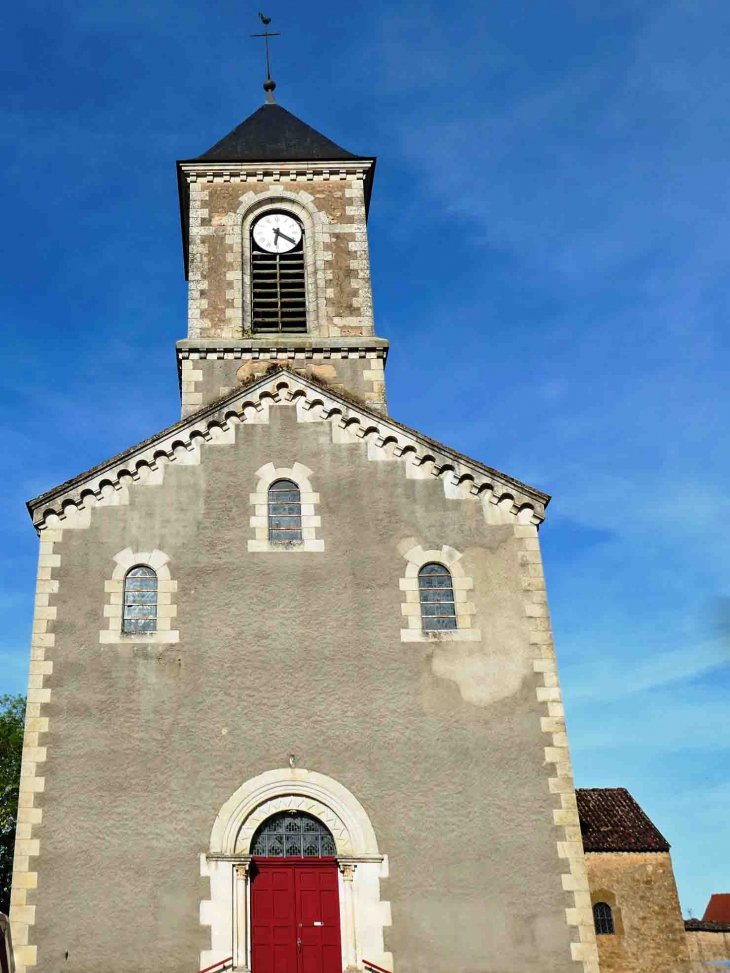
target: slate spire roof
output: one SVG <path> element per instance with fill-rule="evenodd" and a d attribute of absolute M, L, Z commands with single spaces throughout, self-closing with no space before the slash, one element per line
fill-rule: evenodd
<path fill-rule="evenodd" d="M 204 153 L 193 161 L 237 162 L 242 161 L 277 161 L 281 162 L 331 160 L 336 161 L 355 160 L 362 158 L 344 149 L 276 103 L 263 105 Z"/>
<path fill-rule="evenodd" d="M 334 142 L 273 101 L 268 101 L 205 152 L 197 157 L 177 161 L 177 168 L 185 276 L 188 280 L 189 241 L 188 236 L 189 204 L 189 186 L 181 167 L 190 163 L 236 164 L 241 163 L 349 162 L 366 161 L 372 163 L 367 169 L 364 185 L 366 216 L 368 212 L 376 158 L 372 156 L 355 155 Z"/>
<path fill-rule="evenodd" d="M 586 852 L 627 852 L 632 851 L 669 852 L 670 845 L 627 790 L 623 788 L 576 788 L 577 805 L 584 847 Z"/>

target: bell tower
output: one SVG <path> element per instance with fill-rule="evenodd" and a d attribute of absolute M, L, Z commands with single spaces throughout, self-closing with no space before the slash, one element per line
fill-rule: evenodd
<path fill-rule="evenodd" d="M 184 417 L 266 372 L 273 362 L 286 363 L 371 408 L 386 412 L 384 373 L 389 341 L 375 336 L 368 251 L 367 218 L 376 159 L 346 151 L 277 104 L 273 97 L 274 81 L 266 81 L 267 102 L 201 156 L 177 163 L 185 271 L 189 286 L 188 335 L 176 345 Z"/>

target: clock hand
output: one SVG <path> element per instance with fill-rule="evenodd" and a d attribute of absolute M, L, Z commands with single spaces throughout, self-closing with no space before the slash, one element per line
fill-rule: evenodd
<path fill-rule="evenodd" d="M 282 237 L 293 245 L 297 242 L 284 233 L 277 229 L 277 231 L 278 235 Z"/>

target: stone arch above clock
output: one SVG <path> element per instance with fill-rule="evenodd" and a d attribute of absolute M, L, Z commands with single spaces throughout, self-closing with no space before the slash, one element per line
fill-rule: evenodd
<path fill-rule="evenodd" d="M 178 360 L 184 416 L 237 388 L 241 366 L 251 361 L 288 361 L 302 369 L 326 362 L 335 366 L 334 389 L 352 394 L 377 411 L 385 411 L 384 367 L 389 342 L 375 336 L 366 220 L 376 158 L 352 155 L 276 104 L 265 104 L 205 154 L 178 164 L 184 255 L 189 288 L 188 337 L 178 343 Z M 253 328 L 250 277 L 250 223 L 265 210 L 275 208 L 293 214 L 301 223 L 305 233 L 306 332 L 299 334 L 257 334 Z"/>

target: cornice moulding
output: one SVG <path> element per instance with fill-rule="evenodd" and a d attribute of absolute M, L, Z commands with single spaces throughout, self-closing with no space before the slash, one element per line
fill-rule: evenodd
<path fill-rule="evenodd" d="M 379 357 L 386 358 L 389 350 L 389 340 L 375 337 L 334 337 L 258 336 L 237 338 L 187 339 L 179 340 L 176 344 L 177 355 L 180 360 L 197 355 L 204 357 L 218 357 L 229 354 L 236 358 L 244 354 L 250 354 L 255 357 L 264 357 L 269 353 L 300 352 L 329 355 L 333 353 L 340 354 L 344 357 L 364 357 L 370 354 L 375 354 Z"/>
<path fill-rule="evenodd" d="M 189 182 L 197 182 L 198 180 L 233 175 L 258 178 L 275 179 L 285 174 L 308 175 L 319 178 L 328 179 L 348 178 L 365 179 L 375 163 L 375 159 L 343 160 L 326 161 L 262 162 L 179 162 L 179 166 Z"/>
<path fill-rule="evenodd" d="M 206 407 L 120 454 L 28 502 L 27 507 L 38 533 L 49 527 L 63 527 L 86 526 L 94 506 L 120 503 L 116 497 L 134 483 L 155 474 L 155 482 L 161 482 L 165 466 L 176 461 L 199 462 L 201 444 L 214 441 L 235 442 L 234 425 L 244 425 L 274 404 L 289 403 L 312 413 L 316 420 L 334 423 L 352 434 L 351 444 L 361 440 L 372 459 L 386 458 L 380 451 L 390 448 L 393 460 L 404 460 L 404 475 L 409 468 L 420 478 L 440 480 L 446 495 L 454 499 L 485 498 L 522 523 L 540 525 L 550 496 L 459 453 L 402 424 L 351 401 L 297 373 L 278 367 L 274 372 Z M 333 449 L 343 444 L 333 442 Z"/>

